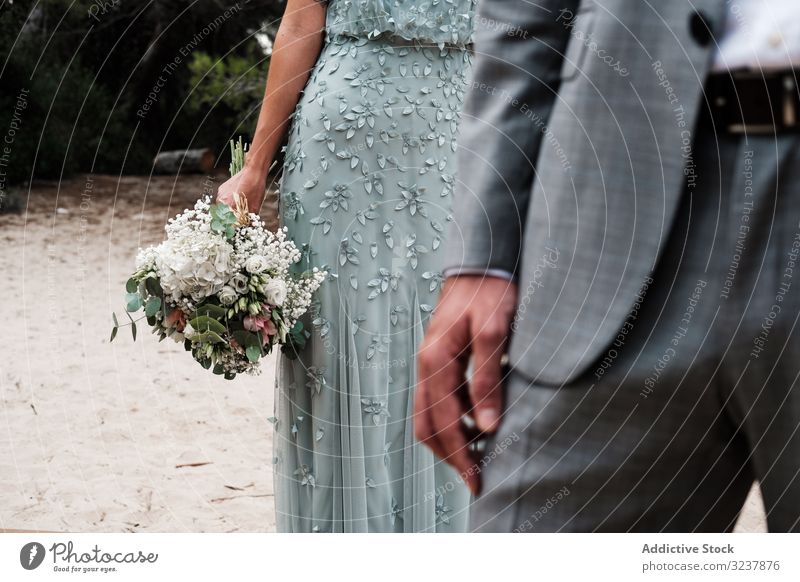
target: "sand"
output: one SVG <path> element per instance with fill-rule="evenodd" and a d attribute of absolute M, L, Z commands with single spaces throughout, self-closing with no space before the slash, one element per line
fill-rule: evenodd
<path fill-rule="evenodd" d="M 165 219 L 188 206 L 203 192 L 203 177 L 117 179 L 99 176 L 34 188 L 25 214 L 0 216 L 0 236 L 3 242 L 0 264 L 4 277 L 2 311 L 4 356 L 0 365 L 0 528 L 61 531 L 257 532 L 274 530 L 271 465 L 271 424 L 274 361 L 268 361 L 261 377 L 242 376 L 227 382 L 198 366 L 178 343 L 158 342 L 143 326 L 134 344 L 127 328 L 109 345 L 112 311 L 122 314 L 124 282 L 131 272 L 136 249 L 162 240 Z"/>
<path fill-rule="evenodd" d="M 0 530 L 37 530 L 69 532 L 265 532 L 274 530 L 270 417 L 273 413 L 274 361 L 265 362 L 263 376 L 224 381 L 201 368 L 176 343 L 159 342 L 142 327 L 135 344 L 125 328 L 110 345 L 111 311 L 122 314 L 124 283 L 130 273 L 137 248 L 161 241 L 164 221 L 191 204 L 203 191 L 203 177 L 158 178 L 86 176 L 58 183 L 35 183 L 22 215 L 0 215 L 0 269 L 4 273 L 1 312 L 4 332 L 0 379 Z M 755 490 L 738 525 L 740 531 L 764 531 L 763 510 Z"/>

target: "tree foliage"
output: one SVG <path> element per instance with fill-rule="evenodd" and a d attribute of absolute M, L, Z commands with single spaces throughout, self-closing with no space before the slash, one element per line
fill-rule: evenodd
<path fill-rule="evenodd" d="M 20 90 L 28 90 L 29 102 L 13 146 L 13 181 L 26 180 L 29 176 L 54 177 L 74 171 L 121 172 L 149 172 L 152 158 L 159 150 L 209 146 L 223 153 L 229 135 L 246 127 L 263 89 L 267 60 L 255 33 L 273 33 L 286 2 L 280 0 L 62 0 L 6 2 L 0 4 L 0 132 L 4 134 Z"/>

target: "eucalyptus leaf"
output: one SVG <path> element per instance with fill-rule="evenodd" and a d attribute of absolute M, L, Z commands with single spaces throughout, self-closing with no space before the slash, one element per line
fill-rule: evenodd
<path fill-rule="evenodd" d="M 222 324 L 213 318 L 203 315 L 188 321 L 192 328 L 200 332 L 212 331 L 218 334 L 224 334 L 228 329 Z"/>
<path fill-rule="evenodd" d="M 208 316 L 218 320 L 225 318 L 227 311 L 226 309 L 220 306 L 212 304 L 205 304 L 197 307 L 194 313 L 196 317 L 203 316 Z"/>
<path fill-rule="evenodd" d="M 290 341 L 281 346 L 281 351 L 287 359 L 292 360 L 296 360 L 299 356 L 298 352 L 298 348 Z"/>
<path fill-rule="evenodd" d="M 138 293 L 132 292 L 126 294 L 126 312 L 133 312 L 137 311 L 141 308 L 142 304 L 141 296 Z"/>
<path fill-rule="evenodd" d="M 210 343 L 214 344 L 219 343 L 225 343 L 225 341 L 220 335 L 213 331 L 208 330 L 201 333 L 198 333 L 192 336 L 192 341 L 200 343 Z"/>
<path fill-rule="evenodd" d="M 253 346 L 260 347 L 261 343 L 260 339 L 257 334 L 249 331 L 244 330 L 240 330 L 235 332 L 232 334 L 237 343 L 243 347 L 246 348 Z"/>
<path fill-rule="evenodd" d="M 151 296 L 147 301 L 145 307 L 145 314 L 147 318 L 152 318 L 160 310 L 162 302 L 161 298 L 157 296 Z"/>
<path fill-rule="evenodd" d="M 153 277 L 148 277 L 145 281 L 145 287 L 148 293 L 153 296 L 162 297 L 163 295 L 163 290 L 158 279 Z"/>
<path fill-rule="evenodd" d="M 261 355 L 261 350 L 259 346 L 252 345 L 246 348 L 246 355 L 249 361 L 254 363 L 258 361 Z"/>

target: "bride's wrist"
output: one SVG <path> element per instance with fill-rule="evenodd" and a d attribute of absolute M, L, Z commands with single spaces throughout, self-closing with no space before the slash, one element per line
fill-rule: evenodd
<path fill-rule="evenodd" d="M 267 165 L 265 162 L 258 160 L 253 160 L 247 159 L 244 164 L 243 170 L 266 181 L 267 173 Z"/>
<path fill-rule="evenodd" d="M 244 169 L 257 175 L 262 176 L 266 179 L 270 162 L 270 157 L 265 147 L 252 149 L 246 153 L 244 164 Z"/>

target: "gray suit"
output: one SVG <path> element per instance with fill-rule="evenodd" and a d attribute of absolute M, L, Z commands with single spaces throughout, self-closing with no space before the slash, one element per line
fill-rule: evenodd
<path fill-rule="evenodd" d="M 793 388 L 800 358 L 794 324 L 800 309 L 800 283 L 786 297 L 780 315 L 771 319 L 769 343 L 753 357 L 754 345 L 774 302 L 797 226 L 800 190 L 794 177 L 799 159 L 796 136 L 735 138 L 717 136 L 703 113 L 703 83 L 709 69 L 714 30 L 723 20 L 725 0 L 650 2 L 642 0 L 480 0 L 473 85 L 462 120 L 454 224 L 448 243 L 448 269 L 501 269 L 516 274 L 521 302 L 512 329 L 506 417 L 498 439 L 517 438 L 484 469 L 485 493 L 475 505 L 473 524 L 481 530 L 729 530 L 754 477 L 761 482 L 772 530 L 796 529 L 800 520 L 800 441 L 800 398 Z M 741 183 L 742 168 L 749 163 L 751 184 Z M 746 244 L 741 244 L 742 215 L 752 213 L 746 221 Z M 742 198 L 746 187 L 755 193 L 752 199 Z"/>

